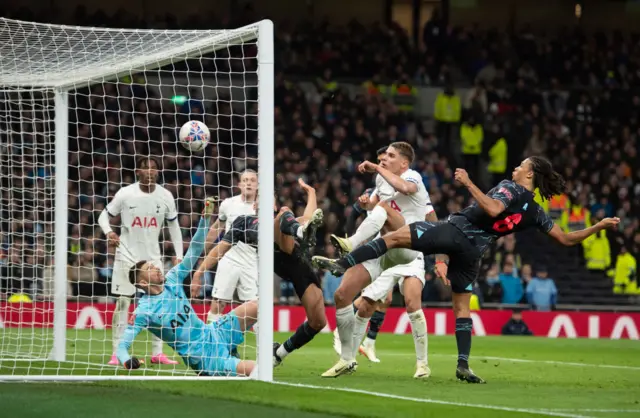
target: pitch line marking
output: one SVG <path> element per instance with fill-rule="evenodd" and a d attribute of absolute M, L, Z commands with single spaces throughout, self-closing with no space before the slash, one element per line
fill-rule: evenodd
<path fill-rule="evenodd" d="M 523 359 L 488 356 L 476 356 L 472 354 L 470 357 L 471 362 L 475 359 L 482 360 L 492 360 L 519 363 L 530 363 L 551 364 L 568 366 L 604 368 L 628 370 L 640 370 L 640 366 L 631 366 L 617 365 L 601 364 L 559 361 L 549 360 Z M 412 352 L 387 351 L 383 350 L 377 353 L 382 357 L 387 356 L 398 357 L 404 357 L 412 355 Z M 456 355 L 440 354 L 429 354 L 429 357 L 441 357 L 456 358 Z M 305 352 L 313 351 L 319 354 L 322 353 L 326 353 L 329 349 L 313 349 L 307 348 Z"/>
<path fill-rule="evenodd" d="M 336 391 L 366 395 L 383 398 L 433 404 L 494 410 L 534 414 L 549 416 L 571 418 L 594 418 L 594 417 L 567 412 L 548 410 L 521 408 L 515 408 L 503 406 L 484 404 L 478 404 L 448 401 L 426 398 L 416 398 L 384 393 L 378 393 L 357 389 L 342 387 L 335 387 L 284 382 L 276 381 L 271 382 L 278 385 L 303 388 Z"/>

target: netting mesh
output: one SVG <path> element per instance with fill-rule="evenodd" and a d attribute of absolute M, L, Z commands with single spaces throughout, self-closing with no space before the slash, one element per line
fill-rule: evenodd
<path fill-rule="evenodd" d="M 233 31 L 159 31 L 66 27 L 0 19 L 0 156 L 1 266 L 0 289 L 7 301 L 0 303 L 0 375 L 83 375 L 194 376 L 165 342 L 160 345 L 146 331 L 137 336 L 130 353 L 146 360 L 146 365 L 133 373 L 107 364 L 118 345 L 114 343 L 112 323 L 116 323 L 118 292 L 114 292 L 118 250 L 108 244 L 97 218 L 118 192 L 140 180 L 136 161 L 143 156 L 153 156 L 159 164 L 157 182 L 169 195 L 166 211 L 150 195 L 145 199 L 127 198 L 123 212 L 110 223 L 120 236 L 128 229 L 129 248 L 158 246 L 160 255 L 154 262 L 165 274 L 179 262 L 175 245 L 182 240 L 185 254 L 195 235 L 206 197 L 216 196 L 221 200 L 237 195 L 241 172 L 257 168 L 257 25 Z M 69 86 L 68 163 L 67 352 L 65 363 L 47 360 L 54 345 L 53 330 L 54 269 L 55 125 L 54 87 Z M 178 130 L 188 120 L 201 120 L 211 129 L 212 141 L 203 153 L 194 154 L 179 145 Z M 205 273 L 202 291 L 192 296 L 194 313 L 205 321 L 216 272 Z M 255 339 L 249 332 L 239 350 L 240 358 L 255 359 Z M 160 347 L 170 360 L 178 360 L 180 364 L 149 365 Z M 178 236 L 171 235 L 169 225 L 172 203 L 177 211 Z M 149 213 L 135 212 L 134 207 L 149 203 Z M 218 350 L 203 352 L 204 357 L 225 356 Z M 164 335 L 175 342 L 179 337 L 171 330 Z M 158 230 L 158 239 L 149 239 L 149 229 Z M 123 320 L 133 324 L 136 318 L 127 315 Z M 223 367 L 218 375 L 233 374 Z M 133 299 L 129 314 L 140 299 Z"/>

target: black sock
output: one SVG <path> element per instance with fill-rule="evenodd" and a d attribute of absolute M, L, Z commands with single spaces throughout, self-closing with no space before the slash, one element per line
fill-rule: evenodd
<path fill-rule="evenodd" d="M 321 330 L 316 330 L 311 327 L 307 320 L 301 325 L 299 326 L 295 332 L 290 338 L 285 341 L 283 345 L 286 351 L 290 353 L 295 350 L 300 348 L 312 340 Z"/>
<path fill-rule="evenodd" d="M 297 237 L 297 231 L 300 226 L 300 224 L 296 219 L 294 214 L 290 210 L 283 213 L 280 219 L 280 229 L 282 233 L 295 237 Z"/>
<path fill-rule="evenodd" d="M 385 318 L 386 313 L 379 311 L 375 311 L 370 319 L 369 325 L 369 329 L 367 335 L 368 338 L 375 340 Z"/>
<path fill-rule="evenodd" d="M 348 269 L 367 260 L 379 258 L 387 252 L 387 245 L 381 237 L 377 239 L 357 248 L 352 252 L 337 261 L 338 264 L 346 269 Z"/>
<path fill-rule="evenodd" d="M 455 333 L 458 350 L 458 367 L 468 368 L 468 362 L 471 346 L 471 336 L 473 323 L 471 318 L 456 318 L 456 329 Z"/>

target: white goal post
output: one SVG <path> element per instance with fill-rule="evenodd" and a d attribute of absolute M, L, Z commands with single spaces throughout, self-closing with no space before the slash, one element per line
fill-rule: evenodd
<path fill-rule="evenodd" d="M 143 150 L 176 165 L 159 170 L 173 190 L 179 191 L 176 201 L 185 242 L 194 235 L 187 225 L 193 218 L 193 211 L 180 211 L 180 207 L 197 208 L 212 189 L 230 197 L 242 171 L 257 164 L 259 234 L 258 251 L 258 316 L 255 357 L 259 380 L 272 381 L 273 309 L 274 106 L 274 28 L 269 19 L 233 30 L 138 30 L 52 25 L 0 18 L 0 175 L 5 178 L 0 185 L 1 246 L 8 255 L 0 281 L 0 293 L 21 295 L 27 299 L 0 301 L 0 380 L 192 379 L 195 375 L 181 364 L 172 368 L 147 368 L 134 372 L 105 365 L 111 353 L 110 322 L 95 326 L 105 306 L 112 306 L 110 294 L 82 294 L 80 281 L 71 283 L 69 254 L 78 244 L 78 258 L 90 251 L 94 259 L 104 259 L 104 266 L 90 265 L 107 273 L 113 254 L 95 254 L 98 223 L 89 212 L 113 197 L 114 191 L 135 179 L 130 161 L 145 154 Z M 182 122 L 195 114 L 207 121 L 213 136 L 204 156 L 193 155 L 178 146 L 176 134 Z M 86 307 L 87 322 L 79 327 L 69 322 L 71 305 Z M 236 127 L 236 119 L 242 119 L 244 126 Z M 103 273 L 87 272 L 97 278 Z"/>

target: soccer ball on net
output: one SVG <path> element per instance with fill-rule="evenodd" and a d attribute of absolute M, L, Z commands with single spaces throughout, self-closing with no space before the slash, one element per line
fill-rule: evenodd
<path fill-rule="evenodd" d="M 193 152 L 197 152 L 201 151 L 206 147 L 210 140 L 210 132 L 207 126 L 203 123 L 199 121 L 187 121 L 181 128 L 179 134 L 180 143 L 187 149 Z"/>

